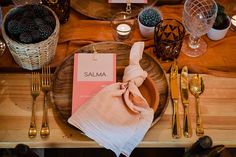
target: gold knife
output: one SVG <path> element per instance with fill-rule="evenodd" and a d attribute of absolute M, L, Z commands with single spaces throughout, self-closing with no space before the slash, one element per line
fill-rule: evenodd
<path fill-rule="evenodd" d="M 181 78 L 180 82 L 181 86 L 180 90 L 181 92 L 182 103 L 184 108 L 184 123 L 183 128 L 184 136 L 188 138 L 190 138 L 192 135 L 192 131 L 191 122 L 189 116 L 189 102 L 188 98 L 189 100 L 188 89 L 188 70 L 187 66 L 184 66 L 182 69 L 181 74 Z"/>
<path fill-rule="evenodd" d="M 172 99 L 173 108 L 172 125 L 172 134 L 173 138 L 179 138 L 181 137 L 180 124 L 179 120 L 178 103 L 178 67 L 175 61 L 172 65 L 171 69 L 170 80 L 171 97 Z"/>

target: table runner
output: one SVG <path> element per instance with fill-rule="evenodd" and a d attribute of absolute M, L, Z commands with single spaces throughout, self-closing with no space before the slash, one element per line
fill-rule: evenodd
<path fill-rule="evenodd" d="M 55 57 L 51 65 L 55 67 L 60 64 L 63 59 L 70 54 L 75 52 L 79 48 L 88 44 L 105 41 L 114 41 L 110 25 L 110 21 L 100 21 L 87 18 L 83 17 L 78 13 L 72 10 L 69 21 L 65 24 L 61 26 L 59 41 Z M 191 58 L 181 53 L 177 60 L 180 70 L 184 65 L 188 65 L 190 72 L 195 73 L 204 73 L 219 76 L 232 77 L 236 77 L 236 32 L 229 30 L 225 38 L 219 41 L 212 41 L 208 39 L 206 35 L 202 37 L 208 44 L 208 48 L 207 52 L 203 55 L 199 57 L 195 58 Z M 165 5 L 158 8 L 162 11 L 163 18 L 174 18 L 182 22 L 182 15 L 183 5 Z M 137 41 L 145 41 L 145 45 L 146 51 L 153 55 L 153 39 L 146 39 L 141 36 L 138 29 L 138 26 L 136 26 L 132 40 L 127 43 L 131 44 Z M 0 70 L 5 69 L 19 69 L 18 65 L 15 63 L 8 50 L 7 49 L 7 53 L 0 57 Z M 168 72 L 170 68 L 171 62 L 167 63 L 161 62 L 164 69 Z M 8 8 L 4 8 L 5 12 Z"/>

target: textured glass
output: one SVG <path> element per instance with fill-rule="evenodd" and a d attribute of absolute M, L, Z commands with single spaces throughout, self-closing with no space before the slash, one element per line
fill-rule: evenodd
<path fill-rule="evenodd" d="M 216 15 L 216 11 L 217 7 L 214 2 L 211 1 L 213 0 L 187 0 L 184 6 L 183 17 L 183 23 L 187 31 L 194 36 L 200 37 L 201 36 L 207 33 L 212 26 L 215 20 Z"/>
<path fill-rule="evenodd" d="M 154 38 L 154 42 L 155 46 L 154 51 L 156 55 L 160 60 L 165 61 L 172 61 L 177 58 L 180 52 L 182 45 L 183 38 L 185 34 L 185 29 L 183 25 L 178 21 L 174 19 L 165 19 L 156 25 L 155 29 Z"/>
<path fill-rule="evenodd" d="M 190 34 L 188 39 L 184 39 L 183 47 L 182 50 L 185 55 L 192 57 L 196 57 L 201 55 L 205 53 L 207 49 L 207 44 L 204 40 L 200 39 L 200 37 L 208 32 L 213 25 L 217 14 L 217 6 L 214 0 L 186 0 L 184 5 L 183 16 L 183 23 L 186 29 L 189 33 Z"/>

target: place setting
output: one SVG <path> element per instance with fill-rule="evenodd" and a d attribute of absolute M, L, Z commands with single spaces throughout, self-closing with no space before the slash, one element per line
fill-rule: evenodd
<path fill-rule="evenodd" d="M 153 125 L 160 120 L 161 116 L 164 112 L 165 108 L 167 107 L 168 101 L 168 94 L 169 90 L 168 85 L 167 78 L 163 70 L 156 59 L 151 56 L 147 53 L 144 52 L 142 58 L 140 62 L 141 67 L 146 70 L 149 75 L 140 88 L 141 92 L 145 97 L 152 107 L 152 105 L 157 105 L 156 111 L 154 116 Z M 73 85 L 74 55 L 71 55 L 63 61 L 63 62 L 56 70 L 54 74 L 53 83 L 53 97 L 55 105 L 62 117 L 65 122 L 71 115 L 71 100 L 73 88 L 72 83 Z M 77 53 L 94 54 L 94 48 L 97 53 L 106 54 L 116 54 L 116 63 L 117 81 L 122 80 L 124 68 L 129 65 L 129 52 L 131 48 L 130 46 L 124 43 L 110 42 L 103 42 L 105 43 L 100 43 L 89 45 L 79 49 Z M 156 96 L 151 97 L 149 92 L 153 93 Z M 157 100 L 157 96 L 158 98 L 160 94 L 159 103 Z M 158 96 L 156 91 L 160 93 Z M 154 74 L 159 73 L 159 76 Z M 61 91 L 65 88 L 66 90 Z"/>
<path fill-rule="evenodd" d="M 64 41 L 60 41 L 60 28 L 69 23 L 69 15 L 60 19 L 57 11 L 50 5 L 33 4 L 17 5 L 7 13 L 3 19 L 2 30 L 2 36 L 12 58 L 19 67 L 31 73 L 30 85 L 32 101 L 32 108 L 29 120 L 29 130 L 25 133 L 31 142 L 40 137 L 44 142 L 55 136 L 55 127 L 63 125 L 67 130 L 61 132 L 68 135 L 66 140 L 70 142 L 80 135 L 94 141 L 100 146 L 113 151 L 116 156 L 124 155 L 129 156 L 138 145 L 146 138 L 151 143 L 154 139 L 148 134 L 160 130 L 154 137 L 162 139 L 167 138 L 172 142 L 191 141 L 198 137 L 202 138 L 209 133 L 206 129 L 206 117 L 202 111 L 201 98 L 208 99 L 204 96 L 210 92 L 206 88 L 209 82 L 208 77 L 200 72 L 191 70 L 194 65 L 187 64 L 178 58 L 194 60 L 205 55 L 208 49 L 208 44 L 202 36 L 208 33 L 214 24 L 220 5 L 211 0 L 205 0 L 204 5 L 196 0 L 188 0 L 183 4 L 182 21 L 177 18 L 169 17 L 158 8 L 154 6 L 158 1 L 135 1 L 137 2 L 113 0 L 107 2 L 99 1 L 89 3 L 72 0 L 73 9 L 87 16 L 100 20 L 108 20 L 104 22 L 109 29 L 110 35 L 114 39 L 102 42 L 82 40 L 86 43 L 93 43 L 76 49 L 72 52 L 65 52 L 71 55 L 65 55 L 62 61 L 55 64 L 54 60 L 61 57 L 56 51 L 62 47 Z M 55 122 L 52 128 L 48 116 L 48 109 L 49 103 L 53 103 L 53 116 L 58 116 L 59 123 Z M 41 128 L 36 123 L 36 105 L 43 105 Z M 75 46 L 77 41 L 67 41 L 67 47 L 66 51 L 70 50 L 70 45 Z M 94 11 L 100 7 L 107 8 L 106 13 Z M 98 5 L 96 9 L 88 11 L 89 5 Z M 37 99 L 43 94 L 42 102 Z M 137 34 L 142 40 L 136 40 Z M 179 112 L 182 107 L 184 112 Z M 162 128 L 167 127 L 162 133 Z M 165 120 L 161 121 L 164 115 Z M 161 126 L 164 122 L 166 126 Z"/>

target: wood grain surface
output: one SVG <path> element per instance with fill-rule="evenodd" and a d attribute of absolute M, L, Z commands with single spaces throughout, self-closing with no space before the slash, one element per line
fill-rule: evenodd
<path fill-rule="evenodd" d="M 42 113 L 43 103 L 43 93 L 42 91 L 36 101 L 36 122 L 38 134 L 37 134 L 36 138 L 30 139 L 28 136 L 28 130 L 30 122 L 32 99 L 30 93 L 30 89 L 31 74 L 4 73 L 0 73 L 0 148 L 13 148 L 20 143 L 24 143 L 33 148 L 96 148 L 101 147 L 97 143 L 83 135 L 76 129 L 69 126 L 62 121 L 60 116 L 52 104 L 49 105 L 49 109 L 48 116 L 51 133 L 48 139 L 41 139 L 39 133 L 41 125 L 43 112 Z M 202 75 L 205 83 L 205 91 L 200 98 L 200 104 L 202 111 L 202 118 L 205 131 L 205 134 L 212 137 L 214 145 L 223 144 L 227 147 L 236 147 L 236 93 L 236 79 L 234 78 L 217 77 L 208 75 Z M 195 134 L 195 124 L 196 109 L 194 103 L 194 98 L 191 94 L 189 95 L 190 101 L 190 115 L 193 128 L 193 138 L 188 138 L 172 139 L 171 130 L 172 104 L 169 102 L 168 106 L 164 114 L 158 123 L 157 123 L 148 131 L 143 140 L 137 147 L 147 147 L 151 148 L 164 147 L 188 147 L 199 138 Z M 183 110 L 181 102 L 179 102 L 181 126 L 183 126 Z M 191 75 L 189 77 L 190 80 Z"/>
<path fill-rule="evenodd" d="M 151 106 L 156 110 L 154 117 L 153 125 L 159 121 L 164 112 L 166 108 L 168 103 L 168 99 L 169 91 L 167 79 L 163 70 L 155 58 L 152 57 L 145 53 L 144 53 L 141 61 L 140 62 L 142 68 L 148 72 L 148 77 L 149 79 L 144 82 L 143 86 L 140 87 L 140 91 L 147 100 Z M 60 66 L 56 69 L 53 80 L 53 89 L 52 87 L 54 103 L 57 109 L 61 115 L 63 120 L 66 121 L 71 115 L 72 84 L 73 80 L 73 67 L 74 57 L 75 56 L 71 55 L 64 60 Z M 78 50 L 79 53 L 93 53 L 93 45 L 98 53 L 117 53 L 117 69 L 123 70 L 122 69 L 129 64 L 129 54 L 131 47 L 127 44 L 115 42 L 102 42 L 104 43 L 93 44 L 89 45 Z M 119 72 L 118 80 L 122 80 L 119 78 L 122 77 L 122 72 Z M 156 90 L 160 91 L 158 96 Z M 156 104 L 158 100 L 159 104 Z"/>

